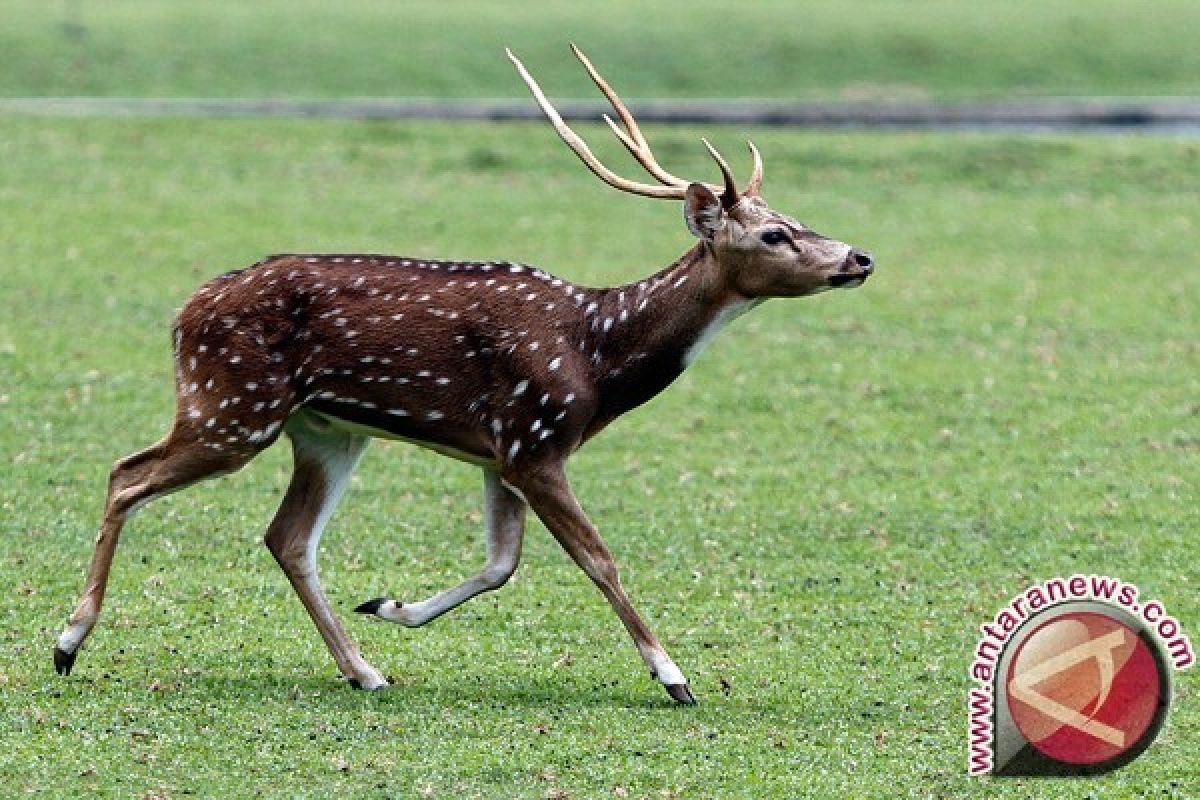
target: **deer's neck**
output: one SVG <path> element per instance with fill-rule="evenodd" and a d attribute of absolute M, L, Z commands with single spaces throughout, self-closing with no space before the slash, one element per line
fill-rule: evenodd
<path fill-rule="evenodd" d="M 599 427 L 658 394 L 687 368 L 714 333 L 733 318 L 757 304 L 725 287 L 714 258 L 701 243 L 673 264 L 644 280 L 618 287 L 593 291 L 585 308 L 586 328 L 581 348 L 588 357 L 600 396 Z"/>

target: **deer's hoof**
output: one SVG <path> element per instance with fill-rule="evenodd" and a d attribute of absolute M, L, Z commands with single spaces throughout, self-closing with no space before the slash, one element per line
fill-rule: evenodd
<path fill-rule="evenodd" d="M 357 613 L 376 615 L 380 607 L 384 604 L 389 602 L 387 597 L 379 597 L 366 601 L 358 606 L 353 610 Z"/>
<path fill-rule="evenodd" d="M 59 675 L 69 675 L 73 667 L 78 652 L 68 652 L 55 645 L 53 656 L 55 669 Z"/>
<path fill-rule="evenodd" d="M 389 687 L 389 682 L 384 678 L 377 676 L 372 676 L 365 682 L 357 678 L 347 678 L 349 685 L 353 688 L 358 690 L 373 691 L 381 690 Z"/>
<path fill-rule="evenodd" d="M 664 684 L 664 687 L 673 700 L 684 705 L 696 705 L 697 702 L 688 685 L 685 683 L 681 684 Z"/>

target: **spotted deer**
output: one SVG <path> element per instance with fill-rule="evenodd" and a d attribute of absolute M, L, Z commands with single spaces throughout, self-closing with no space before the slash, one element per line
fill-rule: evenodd
<path fill-rule="evenodd" d="M 53 649 L 56 670 L 67 675 L 99 615 L 119 534 L 129 517 L 145 503 L 203 479 L 236 471 L 285 434 L 292 444 L 295 472 L 264 541 L 296 591 L 345 678 L 356 688 L 379 689 L 388 683 L 362 656 L 335 615 L 317 578 L 316 557 L 320 537 L 371 437 L 409 441 L 482 468 L 487 562 L 474 577 L 418 603 L 379 597 L 354 610 L 409 627 L 421 626 L 483 592 L 503 586 L 519 564 L 527 508 L 533 511 L 612 605 L 652 674 L 678 703 L 694 703 L 688 681 L 633 606 L 620 582 L 613 557 L 571 490 L 565 469 L 567 458 L 617 417 L 657 395 L 686 368 L 717 329 L 770 297 L 806 296 L 835 287 L 857 287 L 873 272 L 871 255 L 819 234 L 769 208 L 760 196 L 763 162 L 752 145 L 753 175 L 740 191 L 725 160 L 705 141 L 724 179 L 721 185 L 684 181 L 659 166 L 632 115 L 580 50 L 571 47 L 624 126 L 604 116 L 615 135 L 658 185 L 630 181 L 607 169 L 559 115 L 517 57 L 507 54 L 560 137 L 596 176 L 619 191 L 683 202 L 686 227 L 699 241 L 673 264 L 643 280 L 612 288 L 586 288 L 527 265 L 503 261 L 464 262 L 372 255 L 277 255 L 204 284 L 186 301 L 173 327 L 177 412 L 163 440 L 114 464 L 104 514 L 82 597 Z"/>

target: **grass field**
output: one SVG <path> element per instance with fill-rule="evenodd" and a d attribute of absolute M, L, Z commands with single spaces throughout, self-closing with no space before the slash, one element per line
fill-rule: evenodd
<path fill-rule="evenodd" d="M 973 3 L 954 0 L 762 1 L 731 6 L 719 0 L 657 3 L 615 0 L 598 5 L 572 2 L 500 3 L 470 0 L 430 3 L 348 0 L 334 4 L 312 0 L 184 3 L 140 0 L 1 0 L 0 15 L 0 95 L 270 96 L 408 96 L 505 97 L 523 95 L 502 52 L 514 46 L 559 97 L 589 93 L 565 49 L 566 40 L 577 40 L 628 96 L 696 97 L 953 98 L 1019 95 L 1200 95 L 1200 54 L 1192 33 L 1200 27 L 1200 4 L 1187 0 L 1058 0 L 1008 0 L 1002 3 Z"/>
<path fill-rule="evenodd" d="M 3 459 L 0 641 L 0 782 L 13 796 L 566 797 L 1033 796 L 1047 784 L 965 779 L 964 700 L 976 626 L 1030 582 L 1075 571 L 1115 573 L 1164 601 L 1195 638 L 1200 632 L 1196 566 L 1200 468 L 1200 276 L 1194 266 L 1200 146 L 1185 140 L 755 133 L 767 160 L 766 196 L 818 229 L 875 251 L 880 271 L 863 289 L 768 305 L 734 325 L 672 389 L 598 438 L 573 461 L 575 486 L 621 561 L 631 594 L 693 682 L 700 706 L 675 708 L 645 673 L 605 602 L 535 523 L 515 582 L 421 631 L 347 620 L 366 654 L 398 684 L 382 694 L 355 693 L 340 682 L 320 640 L 259 539 L 287 480 L 286 448 L 274 448 L 239 474 L 151 505 L 127 528 L 101 624 L 68 680 L 53 675 L 49 649 L 80 589 L 110 462 L 160 436 L 171 413 L 171 312 L 206 277 L 277 251 L 369 251 L 525 260 L 586 283 L 624 282 L 670 261 L 689 244 L 676 205 L 618 196 L 589 177 L 544 127 L 5 118 L 0 143 L 0 455 Z M 382 444 L 371 450 L 322 545 L 322 573 L 334 604 L 344 613 L 369 596 L 423 596 L 474 571 L 483 554 L 476 471 L 409 447 Z M 1056 797 L 1192 796 L 1199 781 L 1200 703 L 1195 672 L 1180 675 L 1170 724 L 1149 753 L 1114 776 L 1052 785 Z M 659 156 L 677 174 L 710 175 L 696 130 L 653 130 Z M 733 135 L 718 131 L 717 145 L 735 153 Z"/>

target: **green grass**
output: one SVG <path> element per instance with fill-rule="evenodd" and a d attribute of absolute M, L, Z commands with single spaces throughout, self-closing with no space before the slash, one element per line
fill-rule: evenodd
<path fill-rule="evenodd" d="M 314 97 L 357 95 L 477 97 L 524 96 L 502 49 L 510 45 L 523 55 L 554 96 L 590 95 L 590 90 L 566 49 L 568 39 L 581 44 L 627 96 L 812 97 L 850 98 L 1039 95 L 1200 95 L 1200 53 L 1193 34 L 1200 26 L 1200 4 L 1187 0 L 1060 0 L 1008 0 L 998 4 L 953 0 L 819 0 L 801 3 L 784 0 L 731 4 L 717 0 L 653 3 L 624 0 L 585 4 L 563 0 L 541 3 L 502 3 L 468 0 L 433 3 L 398 3 L 381 0 L 178 3 L 140 0 L 4 0 L 0 7 L 0 95 L 271 96 Z"/>
<path fill-rule="evenodd" d="M 7 118 L 0 139 L 0 449 L 5 477 L 0 493 L 0 782 L 12 796 L 515 797 L 706 797 L 1189 796 L 1199 783 L 1200 704 L 1195 671 L 1177 676 L 1177 701 L 1167 728 L 1148 754 L 1115 775 L 1078 782 L 973 781 L 965 778 L 965 676 L 979 624 L 1029 582 L 1076 571 L 1115 573 L 1163 600 L 1196 640 L 1200 633 L 1196 564 L 1200 474 L 1200 275 L 1195 268 L 1200 145 L 1180 139 L 754 133 L 767 159 L 767 197 L 822 231 L 875 251 L 880 272 L 864 289 L 766 305 L 725 333 L 674 388 L 608 430 L 573 461 L 575 487 L 621 561 L 630 593 L 693 682 L 702 705 L 677 709 L 648 677 L 605 602 L 535 523 L 515 582 L 421 631 L 347 620 L 367 656 L 398 684 L 378 695 L 348 690 L 259 538 L 287 480 L 286 448 L 274 448 L 241 473 L 152 504 L 126 530 L 101 624 L 68 680 L 52 674 L 49 650 L 80 589 L 110 462 L 161 435 L 172 411 L 169 327 L 172 311 L 203 278 L 279 250 L 369 251 L 525 260 L 586 283 L 624 282 L 670 261 L 689 244 L 676 205 L 618 196 L 587 175 L 544 127 Z M 417 598 L 463 578 L 483 560 L 476 471 L 409 447 L 381 444 L 371 450 L 322 545 L 322 575 L 341 612 L 378 593 Z M 695 130 L 652 130 L 660 157 L 677 174 L 711 176 Z"/>

